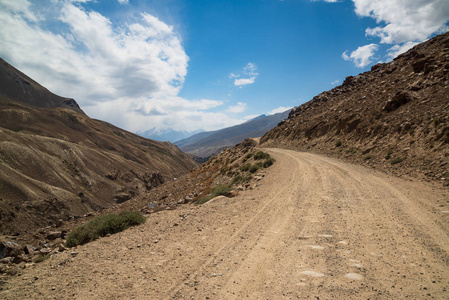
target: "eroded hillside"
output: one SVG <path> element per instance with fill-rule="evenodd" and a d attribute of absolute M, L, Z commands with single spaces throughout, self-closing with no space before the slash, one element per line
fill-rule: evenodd
<path fill-rule="evenodd" d="M 10 74 L 15 69 L 9 66 L 8 71 L 2 70 L 0 79 L 2 87 L 7 86 L 7 91 L 1 90 L 0 98 L 0 234 L 33 233 L 35 229 L 53 224 L 60 219 L 64 220 L 126 201 L 163 183 L 188 172 L 197 164 L 175 146 L 169 143 L 157 142 L 143 138 L 104 122 L 91 119 L 78 109 L 59 107 L 61 103 L 54 104 L 52 100 L 65 99 L 51 93 L 18 71 Z M 37 101 L 49 99 L 49 103 L 34 107 L 20 97 L 26 94 Z M 17 78 L 17 83 L 12 82 L 10 78 Z"/>
<path fill-rule="evenodd" d="M 318 95 L 308 102 L 294 109 L 286 120 L 265 135 L 261 140 L 262 146 L 288 148 L 326 154 L 354 162 L 368 165 L 400 175 L 407 175 L 442 181 L 445 186 L 449 183 L 449 33 L 445 33 L 417 46 L 388 63 L 374 65 L 369 72 L 347 77 L 342 85 Z"/>

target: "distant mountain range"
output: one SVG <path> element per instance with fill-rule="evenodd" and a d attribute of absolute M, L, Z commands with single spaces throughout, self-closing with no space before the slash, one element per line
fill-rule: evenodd
<path fill-rule="evenodd" d="M 202 132 L 185 139 L 173 143 L 176 145 L 182 150 L 197 157 L 198 160 L 201 161 L 220 152 L 222 149 L 231 147 L 243 141 L 244 139 L 252 137 L 260 137 L 273 128 L 280 122 L 288 117 L 290 110 L 280 113 L 268 116 L 262 115 L 257 117 L 242 124 L 215 131 L 206 132 Z"/>
<path fill-rule="evenodd" d="M 173 143 L 187 138 L 198 133 L 203 132 L 203 130 L 189 131 L 177 131 L 170 129 L 166 129 L 152 128 L 152 129 L 142 132 L 138 132 L 137 134 L 143 137 L 159 141 L 168 141 Z"/>

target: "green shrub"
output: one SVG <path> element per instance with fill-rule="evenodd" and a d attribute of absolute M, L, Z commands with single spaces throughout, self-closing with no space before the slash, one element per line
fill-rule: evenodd
<path fill-rule="evenodd" d="M 225 184 L 221 184 L 212 189 L 212 190 L 209 195 L 203 197 L 196 200 L 194 203 L 198 205 L 201 204 L 203 204 L 216 197 L 221 195 L 226 196 L 232 191 L 231 187 Z"/>
<path fill-rule="evenodd" d="M 269 154 L 262 151 L 258 151 L 254 156 L 254 158 L 255 160 L 266 159 L 270 158 L 270 155 Z"/>
<path fill-rule="evenodd" d="M 262 166 L 259 164 L 254 164 L 249 170 L 250 173 L 254 173 L 259 170 Z"/>
<path fill-rule="evenodd" d="M 236 185 L 249 181 L 251 178 L 251 176 L 249 175 L 246 176 L 238 175 L 234 177 L 232 183 L 230 184 L 235 185 Z"/>
<path fill-rule="evenodd" d="M 336 143 L 336 147 L 340 147 L 342 145 L 342 141 L 341 140 L 337 140 Z"/>
<path fill-rule="evenodd" d="M 263 168 L 267 168 L 271 166 L 271 164 L 272 166 L 275 160 L 272 158 L 268 158 L 270 159 L 266 159 L 263 163 Z"/>
<path fill-rule="evenodd" d="M 146 219 L 143 215 L 138 212 L 121 212 L 119 215 L 111 214 L 100 216 L 83 225 L 77 227 L 68 234 L 66 244 L 67 247 L 72 247 L 90 242 L 100 237 L 105 236 L 108 234 L 113 234 L 124 230 L 131 226 L 133 226 L 144 223 Z"/>
<path fill-rule="evenodd" d="M 251 167 L 251 164 L 249 163 L 247 163 L 243 165 L 240 167 L 240 170 L 244 172 L 248 171 Z"/>
<path fill-rule="evenodd" d="M 243 180 L 243 176 L 242 175 L 238 175 L 234 177 L 231 184 L 234 185 L 240 184 Z"/>
<path fill-rule="evenodd" d="M 400 163 L 405 159 L 402 158 L 396 158 L 392 160 L 391 163 L 392 165 Z"/>
<path fill-rule="evenodd" d="M 225 184 L 221 184 L 217 186 L 212 190 L 211 194 L 215 197 L 220 195 L 224 195 L 224 196 L 228 195 L 231 191 L 231 187 Z"/>
<path fill-rule="evenodd" d="M 50 259 L 50 255 L 48 254 L 39 254 L 39 256 L 32 261 L 35 263 L 39 263 L 44 261 L 48 259 L 49 257 Z"/>
<path fill-rule="evenodd" d="M 356 149 L 352 148 L 348 149 L 347 148 L 346 153 L 352 154 L 356 153 Z"/>
<path fill-rule="evenodd" d="M 230 170 L 230 167 L 227 165 L 223 166 L 220 170 L 220 174 L 224 174 Z"/>
<path fill-rule="evenodd" d="M 248 153 L 245 157 L 246 160 L 251 158 L 254 154 L 252 153 Z"/>
<path fill-rule="evenodd" d="M 215 198 L 210 194 L 208 195 L 198 199 L 194 202 L 194 204 L 199 205 L 203 204 L 207 202 L 213 198 Z"/>

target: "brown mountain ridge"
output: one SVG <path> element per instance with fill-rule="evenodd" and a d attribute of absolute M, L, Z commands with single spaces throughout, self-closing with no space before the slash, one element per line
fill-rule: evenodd
<path fill-rule="evenodd" d="M 187 172 L 197 164 L 175 146 L 167 142 L 159 142 L 143 138 L 105 122 L 92 119 L 83 113 L 75 101 L 55 95 L 2 60 L 0 67 L 0 234 L 16 234 L 28 232 L 54 223 L 60 219 L 66 220 L 71 217 L 102 209 L 130 199 L 164 182 Z"/>
<path fill-rule="evenodd" d="M 354 76 L 347 77 L 342 85 L 318 95 L 308 102 L 292 110 L 288 119 L 266 134 L 261 140 L 261 144 L 266 147 L 278 147 L 325 154 L 353 162 L 367 165 L 399 175 L 404 175 L 440 181 L 449 186 L 449 33 L 445 33 L 416 46 L 407 52 L 399 56 L 389 63 L 375 64 L 370 71 Z"/>

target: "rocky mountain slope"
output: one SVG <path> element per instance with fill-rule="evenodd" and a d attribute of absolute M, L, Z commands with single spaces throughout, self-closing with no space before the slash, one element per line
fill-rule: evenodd
<path fill-rule="evenodd" d="M 388 63 L 374 65 L 369 72 L 347 77 L 342 85 L 318 95 L 308 102 L 292 110 L 288 119 L 266 134 L 261 140 L 262 146 L 288 148 L 326 154 L 354 162 L 368 165 L 397 174 L 421 177 L 431 180 L 437 180 L 449 185 L 449 33 L 445 33 L 417 46 Z"/>
<path fill-rule="evenodd" d="M 64 220 L 126 201 L 158 185 L 188 172 L 197 164 L 172 144 L 148 140 L 104 122 L 91 119 L 82 112 L 74 100 L 68 100 L 53 94 L 3 61 L 0 65 L 0 163 L 0 234 L 30 233 L 37 228 L 52 224 L 60 219 Z"/>
<path fill-rule="evenodd" d="M 273 128 L 280 122 L 288 117 L 289 111 L 268 116 L 263 115 L 241 124 L 215 131 L 199 133 L 188 138 L 174 143 L 176 145 L 182 150 L 193 155 L 204 159 L 219 153 L 222 149 L 234 146 L 247 138 L 260 137 Z"/>
<path fill-rule="evenodd" d="M 85 114 L 84 113 L 74 99 L 61 97 L 52 93 L 35 81 L 0 58 L 0 95 L 2 95 L 2 102 L 20 103 L 36 107 L 58 107 L 67 108 L 79 113 Z"/>

